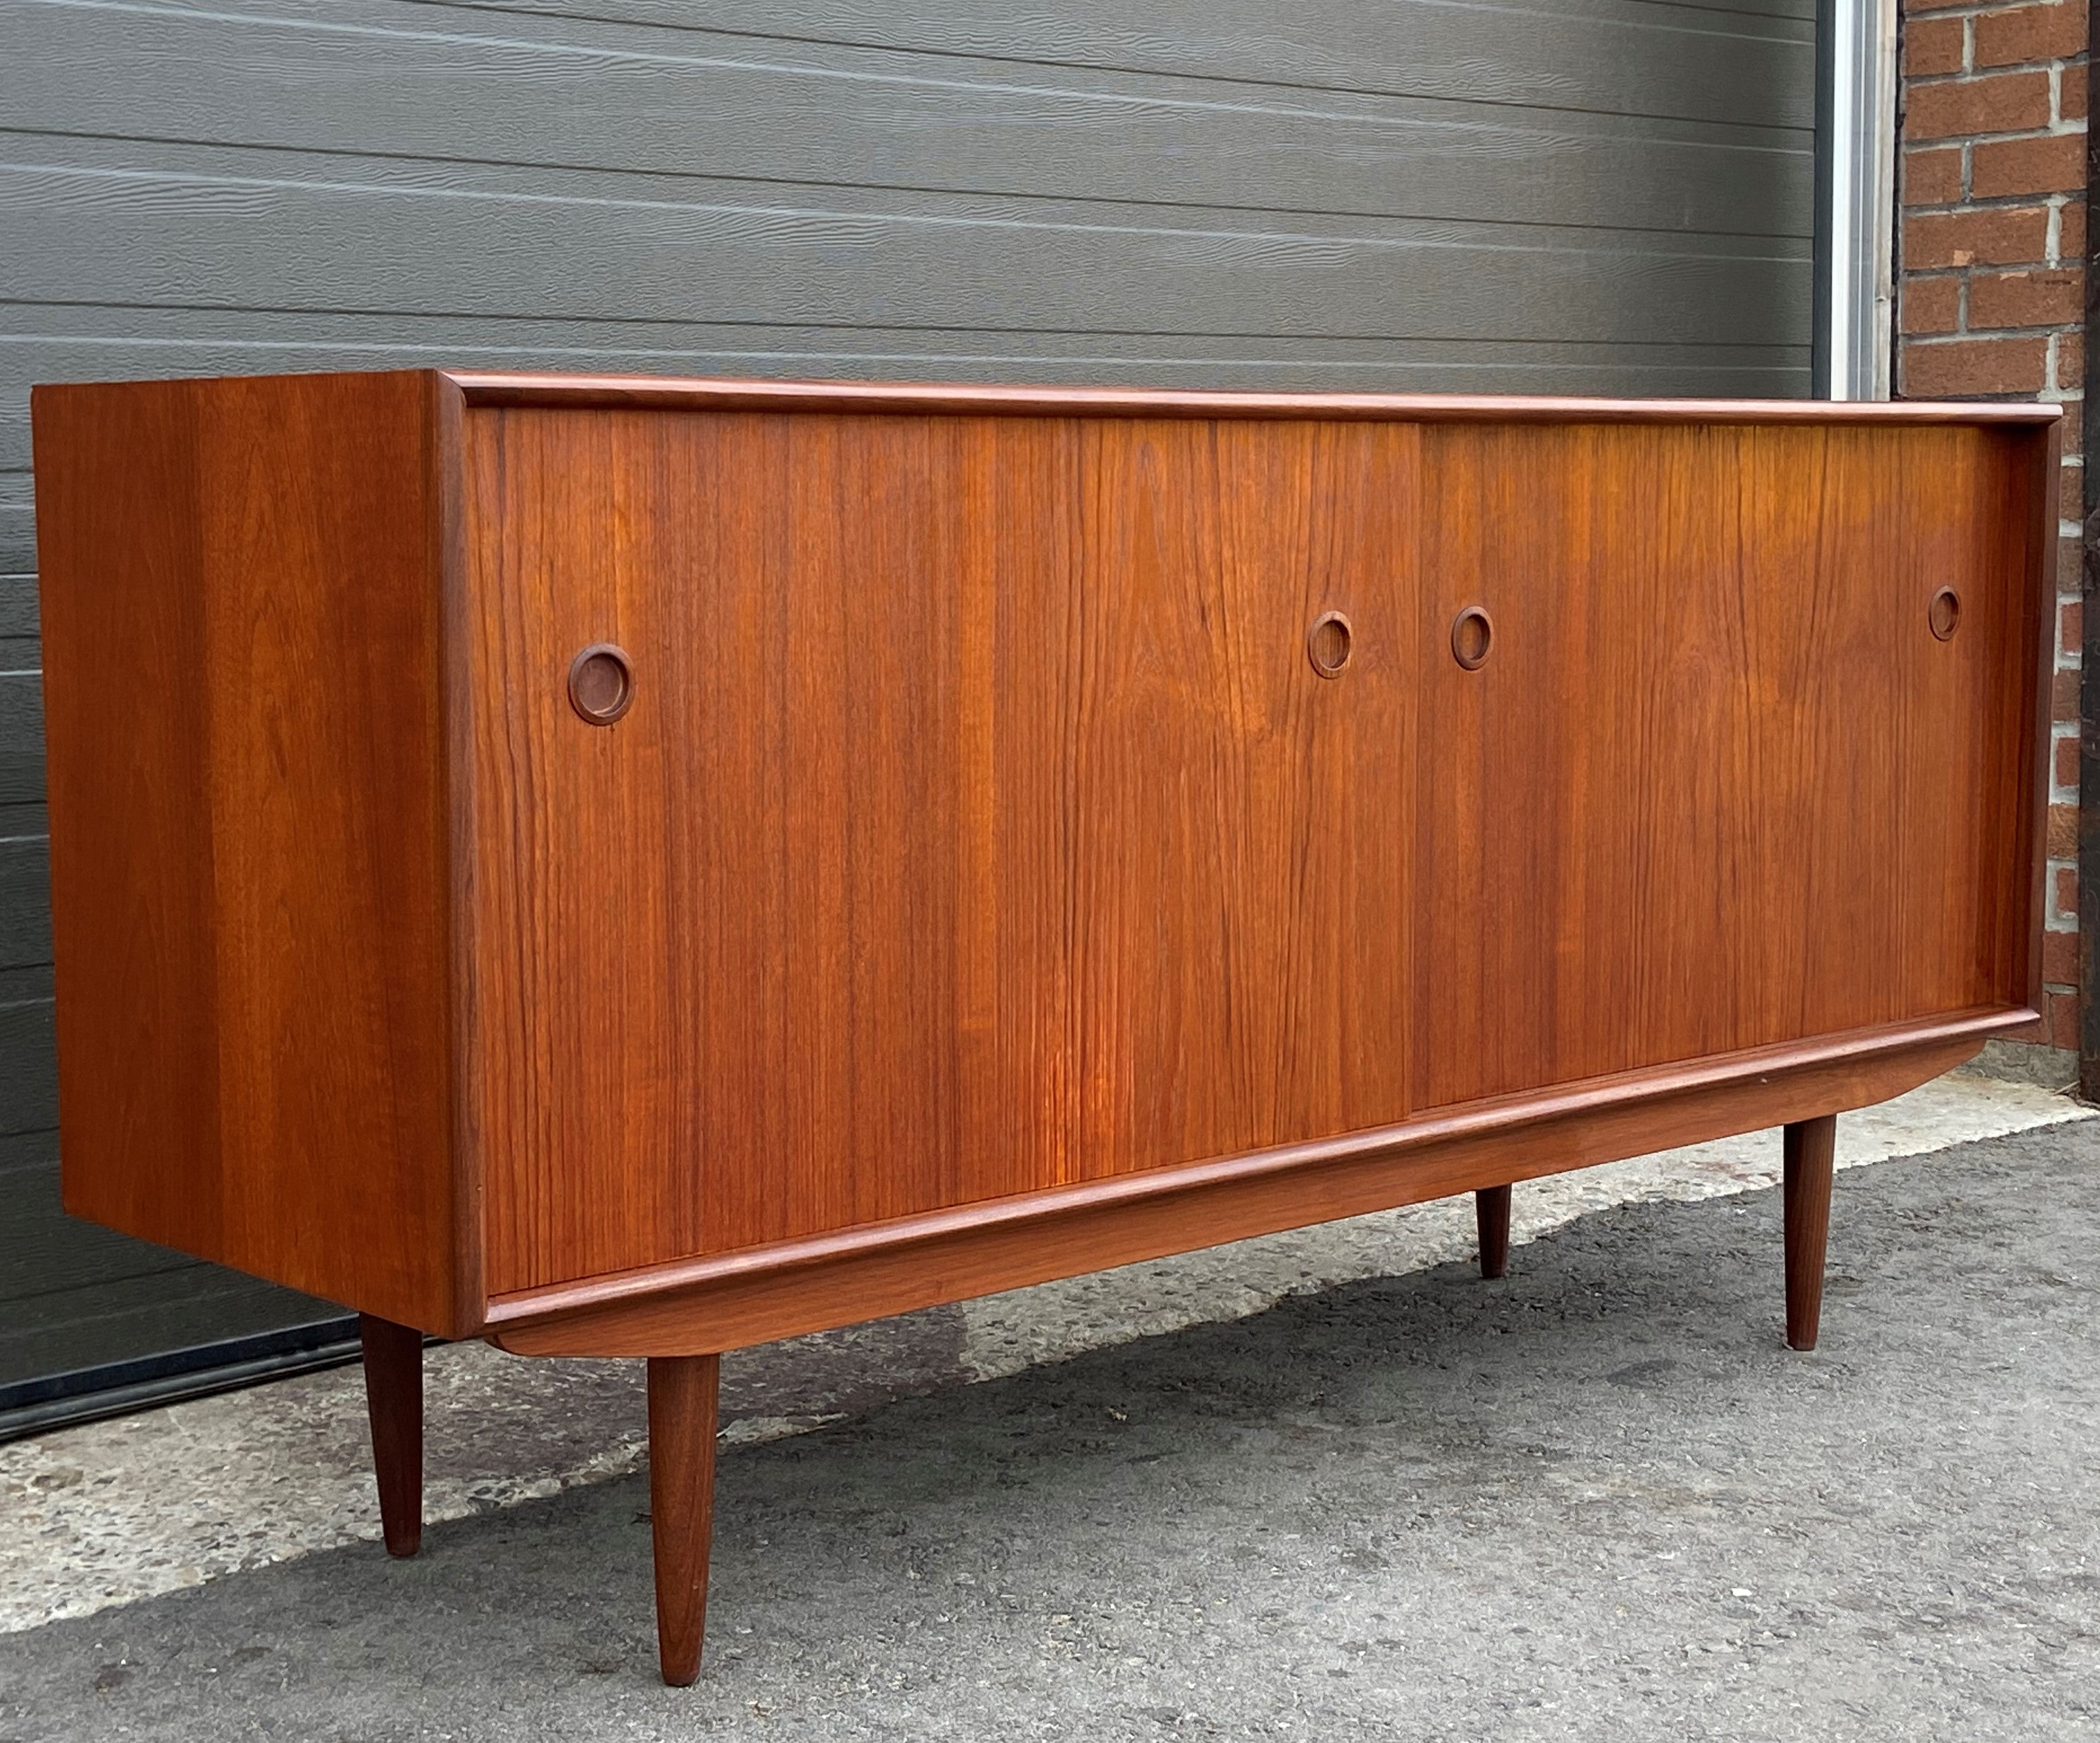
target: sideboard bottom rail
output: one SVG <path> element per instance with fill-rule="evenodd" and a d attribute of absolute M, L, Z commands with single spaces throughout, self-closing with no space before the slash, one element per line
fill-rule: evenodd
<path fill-rule="evenodd" d="M 835 1235 L 501 1297 L 489 1303 L 486 1335 L 515 1353 L 647 1357 L 651 1506 L 660 1668 L 665 1682 L 684 1686 L 698 1678 L 704 1630 L 717 1436 L 720 1352 L 740 1346 L 1278 1230 L 1470 1191 L 1476 1194 L 1483 1277 L 1504 1274 L 1512 1183 L 1775 1124 L 1783 1125 L 1786 1344 L 1804 1352 L 1817 1344 L 1838 1112 L 1889 1098 L 1970 1058 L 1988 1035 L 2033 1021 L 2033 1013 L 2001 1008 L 1656 1068 L 1432 1115 L 1381 1131 L 978 1205 Z M 419 1337 L 368 1315 L 362 1322 L 377 1484 L 390 1554 L 413 1555 L 420 1543 L 421 1416 Z"/>
<path fill-rule="evenodd" d="M 845 1231 L 496 1296 L 480 1329 L 501 1348 L 518 1354 L 656 1357 L 718 1352 L 1283 1230 L 1572 1170 L 1873 1104 L 1912 1088 L 1972 1057 L 1988 1036 L 2034 1022 L 2032 1011 L 1994 1008 L 1698 1058 L 1427 1113 L 1396 1126 L 962 1206 Z"/>

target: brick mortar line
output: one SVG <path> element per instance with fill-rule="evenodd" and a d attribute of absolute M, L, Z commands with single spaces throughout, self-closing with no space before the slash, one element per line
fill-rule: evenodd
<path fill-rule="evenodd" d="M 1949 149 L 1984 144 L 2032 142 L 2080 136 L 2089 132 L 2086 117 L 2054 121 L 2037 128 L 1983 132 L 1963 131 L 1943 135 L 1906 135 L 1904 151 Z"/>
<path fill-rule="evenodd" d="M 2084 271 L 2081 263 L 2067 261 L 2054 265 L 2025 263 L 1975 263 L 1965 267 L 1937 264 L 1905 269 L 1904 276 L 1907 280 L 1935 280 L 1961 273 L 1979 271 L 2011 273 L 2039 271 L 2076 272 Z"/>
<path fill-rule="evenodd" d="M 1947 218 L 1966 216 L 1973 213 L 2011 212 L 2016 214 L 2029 210 L 2048 211 L 2049 208 L 2018 205 L 2011 207 L 1937 209 L 1928 210 L 1912 209 L 1908 215 L 1915 217 Z M 1935 263 L 1904 270 L 1918 276 L 1958 270 L 1967 270 Z M 2040 263 L 2054 269 L 2073 269 L 2079 265 L 2080 257 L 2075 256 L 2057 261 Z M 2027 267 L 2037 263 L 2031 260 L 1996 263 L 2010 268 Z"/>
<path fill-rule="evenodd" d="M 1954 215 L 1967 212 L 2048 210 L 2051 201 L 2084 203 L 2085 190 L 2076 189 L 1972 196 L 1954 203 L 1907 205 L 1901 208 L 1904 215 Z"/>
<path fill-rule="evenodd" d="M 1906 340 L 1921 349 L 1943 346 L 1949 342 L 2007 342 L 2036 340 L 2045 341 L 2074 329 L 2060 328 L 2048 329 L 1959 329 L 1946 332 L 1906 334 Z"/>
<path fill-rule="evenodd" d="M 2084 203 L 2085 196 L 2083 186 L 2076 188 L 2058 188 L 1988 194 L 1959 193 L 1952 199 L 1899 199 L 1899 217 L 1974 210 L 2005 210 L 2057 201 Z M 1915 181 L 1918 173 L 1906 167 L 1905 181 Z M 1966 179 L 1973 181 L 1973 171 Z"/>
<path fill-rule="evenodd" d="M 1923 338 L 1960 332 L 2018 336 L 2046 336 L 2082 330 L 2082 322 L 2075 320 L 2057 323 L 2032 323 L 2010 326 L 1962 326 L 1956 329 L 1923 329 L 1913 334 L 1906 329 L 1899 337 Z M 2013 276 L 2029 268 L 1992 267 L 1986 268 L 1961 268 L 1956 271 L 1972 272 L 1979 270 L 2001 276 Z M 2043 267 L 2034 270 L 2053 271 L 2076 270 L 2070 267 Z M 1943 277 L 1935 276 L 1931 282 L 1943 282 Z"/>
<path fill-rule="evenodd" d="M 1977 84 L 1995 79 L 2038 73 L 2045 76 L 2087 65 L 2087 57 L 2082 54 L 2068 57 L 2049 57 L 2037 60 L 1942 73 L 1904 74 L 1903 83 L 1910 88 L 1932 88 Z"/>
<path fill-rule="evenodd" d="M 2075 125 L 2057 124 L 2041 129 L 1993 134 L 1962 133 L 1938 136 L 1906 135 L 1903 153 L 1906 157 L 1939 151 L 1973 150 L 2001 144 L 2044 143 L 2087 138 L 2089 130 L 2081 122 Z"/>
<path fill-rule="evenodd" d="M 2084 50 L 2062 55 L 2042 55 L 2020 61 L 1968 65 L 1965 68 L 1929 72 L 1908 72 L 1903 74 L 1905 83 L 1917 85 L 1974 82 L 2036 73 L 2046 73 L 2062 68 L 2088 64 L 2089 57 Z"/>
<path fill-rule="evenodd" d="M 2017 145 L 2087 140 L 2089 137 L 2087 129 L 2082 128 L 2014 137 L 1984 137 L 1961 135 L 1942 143 L 1906 146 L 1902 156 L 1907 159 L 1945 152 L 1970 152 L 2001 144 Z M 1976 167 L 1973 157 L 1963 166 L 1965 179 L 1973 180 Z M 2052 192 L 2082 194 L 2084 188 L 2082 182 L 2076 189 L 2051 189 Z M 1983 196 L 1982 198 L 2003 198 L 2006 196 Z"/>
<path fill-rule="evenodd" d="M 1905 73 L 1903 76 L 1907 82 L 1943 82 L 1952 79 L 1989 77 L 2036 70 L 2046 71 L 2058 67 L 2087 64 L 2089 56 L 2082 47 L 2062 55 L 2045 55 L 2008 63 L 1971 64 L 1966 69 L 1926 73 Z M 1965 21 L 1983 15 L 1937 12 L 1917 15 L 1906 23 L 1934 21 L 1959 17 Z M 1973 54 L 1974 44 L 1965 34 L 1965 52 Z"/>
<path fill-rule="evenodd" d="M 1961 328 L 1946 331 L 1904 334 L 1906 341 L 1920 345 L 1940 343 L 1952 340 L 1972 340 L 2048 338 L 2082 330 L 2082 323 L 2073 322 L 2045 325 L 2006 327 Z"/>
<path fill-rule="evenodd" d="M 1934 7 L 1911 14 L 1906 11 L 1905 22 L 1944 20 L 1972 20 L 1978 18 L 2001 15 L 2011 11 L 2028 9 L 2047 3 L 2049 0 L 1981 0 L 1981 3 L 1942 7 Z M 2076 0 L 2060 0 L 2066 7 L 2075 7 Z"/>
<path fill-rule="evenodd" d="M 2002 15 L 2011 11 L 2029 9 L 2048 3 L 2048 0 L 1969 0 L 1969 3 L 1926 8 L 1913 14 L 1906 12 L 1905 22 L 1943 19 L 1968 21 L 1980 17 Z M 2076 0 L 2061 0 L 2066 6 L 2075 6 Z"/>
<path fill-rule="evenodd" d="M 2082 268 L 2074 265 L 2038 266 L 2020 263 L 1979 263 L 1966 267 L 1937 267 L 1920 269 L 1904 274 L 1906 282 L 1917 284 L 1967 283 L 1961 275 L 1979 272 L 2002 276 L 2030 275 L 2036 271 L 2075 273 L 2082 272 Z M 2083 324 L 2076 321 L 2060 324 L 2064 326 L 2076 326 Z M 2045 327 L 2053 324 L 2037 324 Z"/>

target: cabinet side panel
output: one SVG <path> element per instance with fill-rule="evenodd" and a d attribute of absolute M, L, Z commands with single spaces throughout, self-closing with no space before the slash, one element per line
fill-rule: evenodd
<path fill-rule="evenodd" d="M 49 678 L 63 1162 L 68 1209 L 355 1308 L 435 1330 L 461 1330 L 455 1300 L 445 863 L 431 378 L 405 375 L 276 378 L 58 391 L 39 403 L 39 486 L 53 509 L 43 584 Z M 45 451 L 43 413 L 73 439 Z"/>
<path fill-rule="evenodd" d="M 64 1208 L 73 1214 L 205 1257 L 226 1258 L 221 1172 L 212 852 L 206 774 L 205 634 L 196 394 L 187 384 L 38 389 L 33 404 Z"/>

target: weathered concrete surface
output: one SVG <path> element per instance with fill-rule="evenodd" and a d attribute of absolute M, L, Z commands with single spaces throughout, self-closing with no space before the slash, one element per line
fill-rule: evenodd
<path fill-rule="evenodd" d="M 2059 1739 L 2100 1736 L 2100 1144 L 2079 1123 L 1840 1175 L 1823 1348 L 1803 1357 L 1782 1348 L 1777 1194 L 1629 1205 L 1580 1219 L 1523 1249 L 1507 1282 L 1484 1286 L 1459 1264 L 1289 1298 L 1273 1309 L 885 1406 L 849 1423 L 724 1454 L 710 1657 L 696 1689 L 668 1692 L 654 1683 L 643 1481 L 629 1477 L 438 1527 L 412 1564 L 359 1545 L 0 1639 L 0 1737 L 650 1738 L 724 1733 L 839 1738 L 1163 1737 Z"/>
<path fill-rule="evenodd" d="M 377 1523 L 360 1373 L 346 1368 L 0 1446 L 0 1633 L 77 1615 L 376 1536 Z M 1458 1198 L 1325 1225 L 733 1354 L 725 1362 L 724 1415 L 733 1444 L 779 1438 L 901 1397 L 978 1381 L 1144 1336 L 1260 1312 L 1286 1297 L 1361 1278 L 1400 1274 L 1470 1255 L 1476 1239 L 1470 1199 Z M 427 1357 L 426 1516 L 435 1522 L 466 1516 L 642 1470 L 646 1461 L 642 1367 L 635 1362 L 529 1361 L 466 1344 Z M 1630 1200 L 1701 1198 L 1768 1185 L 1780 1167 L 1780 1134 L 1767 1131 L 1524 1184 L 1515 1195 L 1512 1233 L 1519 1245 L 1580 1216 Z M 1958 1072 L 1839 1121 L 1838 1164 L 1849 1167 L 2062 1120 L 2089 1118 L 2093 1111 L 2036 1087 Z"/>

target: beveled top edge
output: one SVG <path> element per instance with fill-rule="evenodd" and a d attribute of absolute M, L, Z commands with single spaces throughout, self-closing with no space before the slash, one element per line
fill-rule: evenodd
<path fill-rule="evenodd" d="M 1891 423 L 2045 426 L 2061 418 L 2061 407 L 2048 403 L 1629 399 L 1458 395 L 1303 394 L 1154 389 L 527 373 L 440 371 L 471 405 L 612 406 L 690 409 L 885 413 L 893 414 L 1389 419 L 1418 421 L 1657 423 Z"/>

